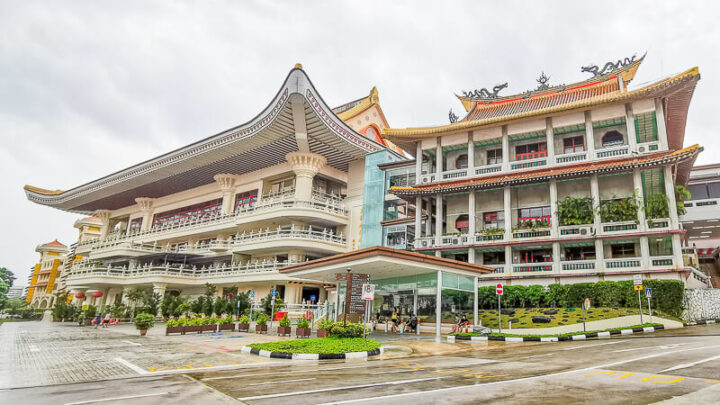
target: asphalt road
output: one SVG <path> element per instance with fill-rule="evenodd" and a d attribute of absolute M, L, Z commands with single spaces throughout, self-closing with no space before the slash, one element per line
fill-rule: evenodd
<path fill-rule="evenodd" d="M 407 354 L 409 350 L 393 350 L 396 357 L 361 361 L 245 361 L 226 343 L 189 346 L 188 339 L 158 340 L 154 346 L 147 340 L 137 340 L 142 346 L 124 344 L 121 354 L 129 365 L 121 366 L 122 372 L 110 378 L 89 375 L 74 384 L 45 382 L 33 386 L 25 384 L 0 390 L 0 404 L 118 404 L 237 403 L 260 404 L 391 403 L 397 404 L 472 403 L 489 400 L 498 403 L 542 404 L 561 403 L 646 404 L 651 403 L 720 404 L 720 325 L 707 325 L 647 335 L 581 342 L 539 343 L 457 343 L 457 347 L 466 350 L 459 353 L 421 356 Z M 107 352 L 121 342 L 136 342 L 126 337 L 106 334 L 105 341 L 79 350 L 91 358 L 94 350 Z M 7 361 L 27 362 L 12 355 L 0 364 L 0 375 L 9 368 Z M 184 368 L 169 365 L 182 364 L 186 359 L 197 365 Z M 205 357 L 213 360 L 211 367 L 201 368 Z M 20 354 L 30 356 L 35 352 L 25 350 Z M 36 375 L 52 374 L 50 369 Z"/>

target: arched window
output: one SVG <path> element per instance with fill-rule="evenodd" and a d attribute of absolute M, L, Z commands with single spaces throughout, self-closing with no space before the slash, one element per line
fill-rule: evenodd
<path fill-rule="evenodd" d="M 607 147 L 621 145 L 624 143 L 624 138 L 622 134 L 617 131 L 614 130 L 607 132 L 603 135 L 602 140 L 602 146 Z"/>
<path fill-rule="evenodd" d="M 455 162 L 455 165 L 456 169 L 464 169 L 468 167 L 468 156 L 467 154 L 463 154 L 459 156 L 458 156 Z"/>
<path fill-rule="evenodd" d="M 368 127 L 366 130 L 365 135 L 369 138 L 374 140 L 377 134 L 374 128 L 372 127 Z"/>
<path fill-rule="evenodd" d="M 466 214 L 462 214 L 457 217 L 455 224 L 455 228 L 460 231 L 463 232 L 467 232 L 469 227 L 469 216 Z"/>

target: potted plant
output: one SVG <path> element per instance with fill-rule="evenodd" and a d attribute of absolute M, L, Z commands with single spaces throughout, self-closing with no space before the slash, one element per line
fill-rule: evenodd
<path fill-rule="evenodd" d="M 291 324 L 288 318 L 287 314 L 285 314 L 279 322 L 278 330 L 277 331 L 278 335 L 291 335 Z"/>
<path fill-rule="evenodd" d="M 194 332 L 198 333 L 202 331 L 202 324 L 203 320 L 200 318 L 192 318 L 187 321 L 186 326 L 184 329 L 185 332 Z"/>
<path fill-rule="evenodd" d="M 91 305 L 89 305 L 87 309 L 83 311 L 83 315 L 84 321 L 83 325 L 86 326 L 91 326 L 94 319 L 96 315 L 97 310 L 95 306 Z"/>
<path fill-rule="evenodd" d="M 330 320 L 324 320 L 319 322 L 318 323 L 317 338 L 321 338 L 329 336 L 329 332 L 333 325 L 333 322 Z"/>
<path fill-rule="evenodd" d="M 263 332 L 267 333 L 267 323 L 268 319 L 267 315 L 263 314 L 261 314 L 257 317 L 256 322 L 256 333 L 263 333 Z"/>
<path fill-rule="evenodd" d="M 310 329 L 309 321 L 304 317 L 303 317 L 298 320 L 297 324 L 296 333 L 297 337 L 309 337 L 311 332 L 311 327 Z"/>
<path fill-rule="evenodd" d="M 212 316 L 203 320 L 203 323 L 201 329 L 202 332 L 216 332 L 217 330 L 218 318 Z"/>
<path fill-rule="evenodd" d="M 239 332 L 248 332 L 249 330 L 250 319 L 248 315 L 244 315 L 239 318 L 238 329 Z"/>
<path fill-rule="evenodd" d="M 218 331 L 234 331 L 235 329 L 235 320 L 233 316 L 229 315 L 225 317 L 220 319 L 218 325 Z"/>
<path fill-rule="evenodd" d="M 170 334 L 171 333 L 177 333 L 184 334 L 184 327 L 183 323 L 181 319 L 171 319 L 166 322 L 166 336 Z"/>
<path fill-rule="evenodd" d="M 155 321 L 155 317 L 148 313 L 141 313 L 136 316 L 134 320 L 135 326 L 140 332 L 140 336 L 145 336 L 148 329 L 154 326 Z"/>

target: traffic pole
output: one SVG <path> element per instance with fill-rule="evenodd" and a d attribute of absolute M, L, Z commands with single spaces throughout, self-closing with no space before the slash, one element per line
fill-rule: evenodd
<path fill-rule="evenodd" d="M 648 297 L 646 296 L 648 304 L 649 311 L 650 323 L 654 322 L 653 321 L 652 316 L 651 301 L 650 297 Z"/>
<path fill-rule="evenodd" d="M 642 325 L 643 323 L 643 313 L 641 303 L 640 289 L 638 289 L 637 291 L 638 297 L 639 307 L 640 315 L 640 319 Z"/>
<path fill-rule="evenodd" d="M 501 330 L 502 325 L 501 308 L 501 295 L 498 294 L 498 325 L 499 333 L 502 333 L 502 328 Z"/>

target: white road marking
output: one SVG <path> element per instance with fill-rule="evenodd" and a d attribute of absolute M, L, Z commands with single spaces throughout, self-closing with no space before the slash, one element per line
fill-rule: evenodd
<path fill-rule="evenodd" d="M 298 370 L 282 372 L 277 372 L 254 374 L 247 374 L 247 373 L 228 376 L 210 377 L 201 379 L 201 381 L 205 381 L 225 379 L 240 378 L 249 376 L 253 377 L 258 376 L 271 375 L 288 374 L 309 373 L 313 373 L 319 371 L 330 371 L 346 369 L 365 368 L 370 367 L 366 365 L 361 366 L 357 366 L 339 367 L 319 369 L 307 370 Z"/>
<path fill-rule="evenodd" d="M 472 386 L 459 386 L 423 391 L 419 391 L 397 394 L 340 401 L 336 401 L 322 404 L 321 405 L 352 403 L 373 401 L 417 395 L 426 395 L 434 393 L 463 390 L 469 390 L 494 385 L 499 385 L 539 379 L 548 377 L 552 377 L 596 369 L 606 369 L 615 366 L 636 361 L 673 354 L 681 352 L 720 347 L 719 344 L 714 346 L 710 346 L 678 350 L 673 352 L 664 352 L 606 364 L 556 373 L 516 379 L 485 383 Z"/>
<path fill-rule="evenodd" d="M 654 346 L 635 348 L 616 350 L 612 352 L 617 353 L 619 353 L 624 352 L 642 350 L 653 349 L 671 349 L 677 347 L 681 345 L 690 344 L 688 343 L 678 343 L 676 344 L 664 345 L 658 346 Z"/>
<path fill-rule="evenodd" d="M 681 364 L 664 370 L 657 372 L 659 373 L 663 373 L 669 371 L 677 370 L 679 369 L 691 367 L 695 365 L 699 364 L 718 359 L 720 359 L 720 355 L 708 358 L 694 362 L 685 364 Z"/>
<path fill-rule="evenodd" d="M 317 378 L 306 378 L 302 379 L 289 380 L 281 381 L 274 381 L 258 383 L 246 384 L 246 386 L 262 385 L 271 384 L 278 384 L 294 382 L 307 381 L 314 380 Z"/>
<path fill-rule="evenodd" d="M 122 364 L 136 372 L 143 375 L 146 374 L 151 374 L 146 370 L 124 359 L 120 357 L 116 357 L 114 360 Z"/>
<path fill-rule="evenodd" d="M 121 341 L 132 345 L 141 346 L 142 344 L 126 340 Z"/>
<path fill-rule="evenodd" d="M 534 358 L 543 357 L 552 356 L 553 354 L 554 353 L 550 353 L 546 354 L 537 355 L 522 357 L 526 359 L 529 358 Z"/>
<path fill-rule="evenodd" d="M 144 394 L 129 396 L 117 397 L 107 398 L 103 398 L 92 400 L 73 402 L 66 403 L 65 405 L 77 405 L 94 403 L 101 402 L 114 401 L 130 399 L 148 397 L 155 396 L 168 395 L 170 392 L 158 392 L 160 393 Z"/>
<path fill-rule="evenodd" d="M 600 346 L 613 344 L 624 343 L 628 342 L 628 340 L 617 340 L 619 341 L 615 341 L 603 343 L 589 345 L 583 344 L 584 345 L 562 349 L 566 351 L 571 350 L 573 350 L 582 349 L 590 347 Z"/>
<path fill-rule="evenodd" d="M 435 377 L 431 378 L 427 378 L 417 379 L 398 381 L 350 386 L 335 387 L 303 391 L 283 393 L 263 395 L 259 396 L 246 397 L 236 398 L 239 400 L 244 401 L 262 399 L 283 397 L 286 396 L 311 394 L 325 392 L 374 387 L 381 386 L 404 384 L 442 379 L 447 377 Z"/>
<path fill-rule="evenodd" d="M 37 346 L 33 345 L 29 345 L 29 350 L 32 352 L 39 352 L 40 350 Z"/>

